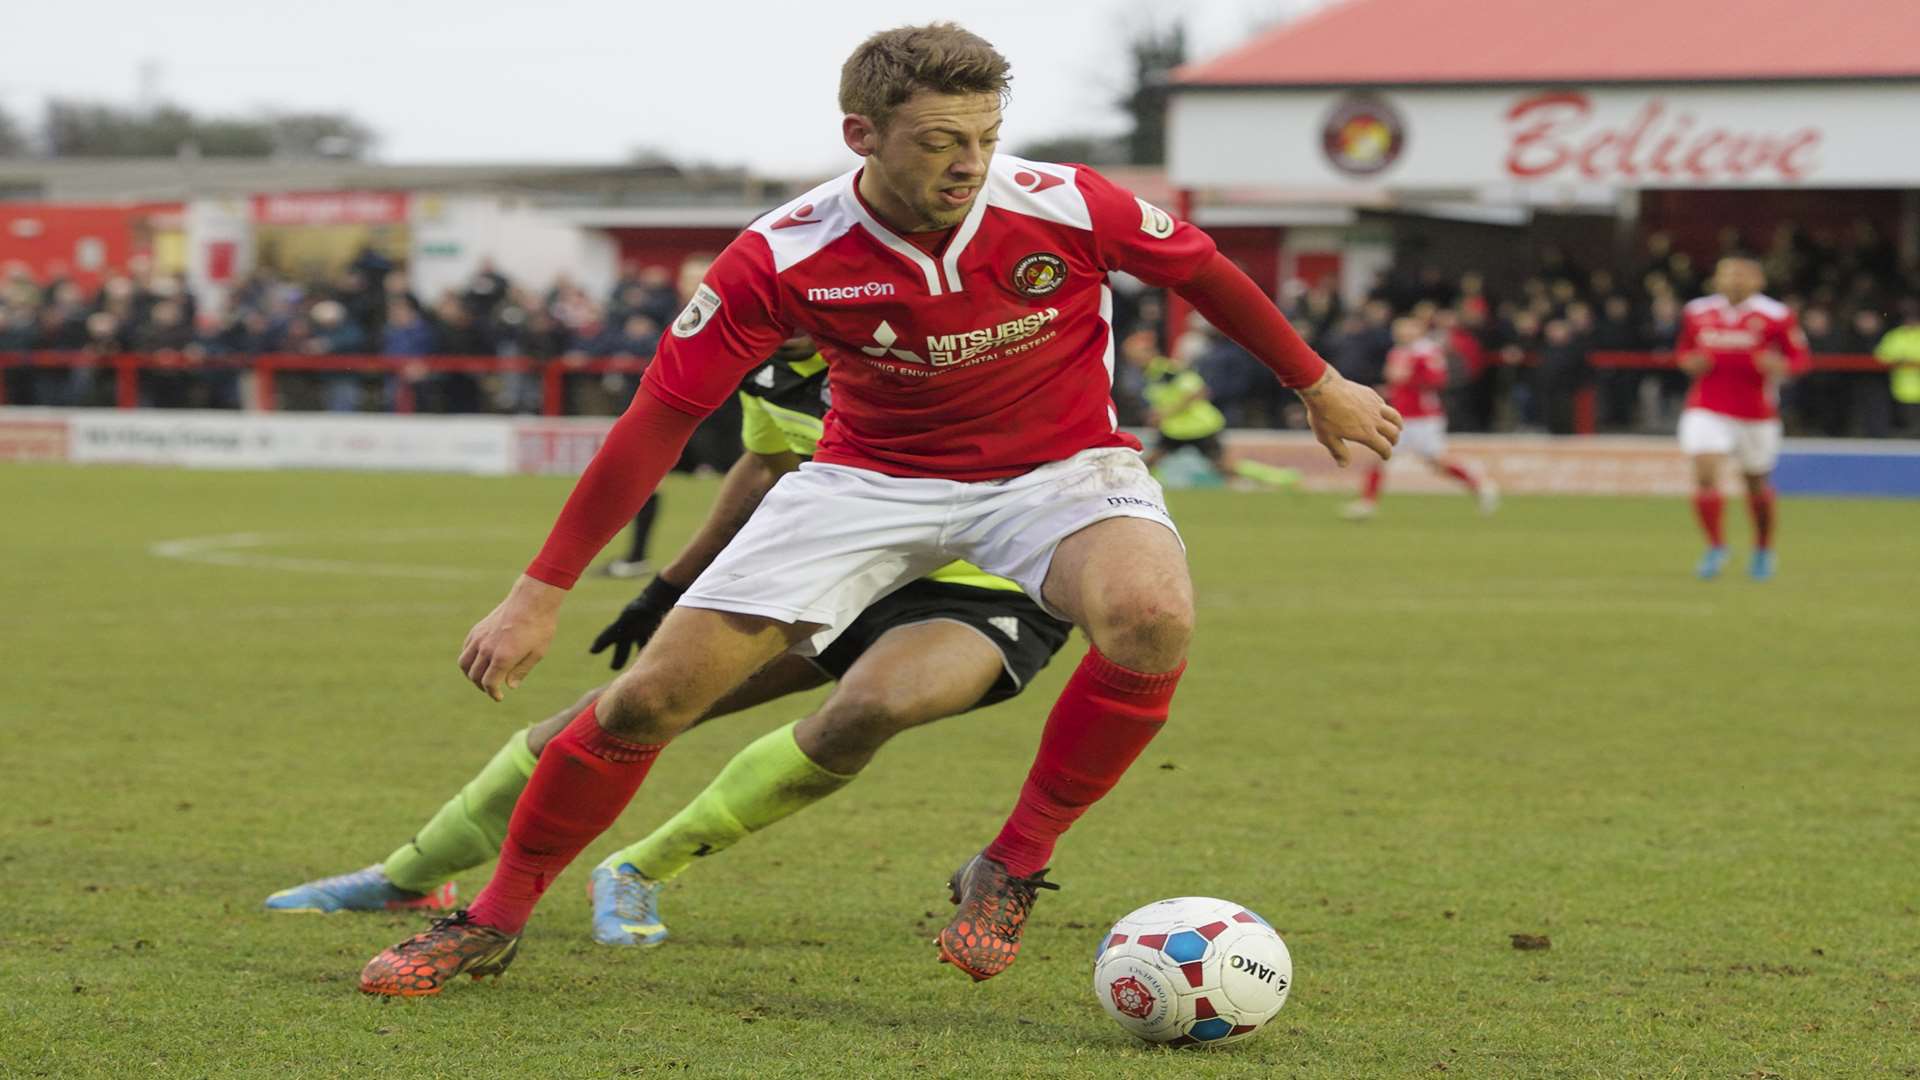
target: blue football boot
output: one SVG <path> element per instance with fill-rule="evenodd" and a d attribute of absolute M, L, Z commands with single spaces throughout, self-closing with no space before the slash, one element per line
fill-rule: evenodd
<path fill-rule="evenodd" d="M 1749 570 L 1751 579 L 1757 582 L 1763 582 L 1770 581 L 1775 575 L 1775 561 L 1774 554 L 1771 549 L 1756 549 L 1753 553 Z"/>
<path fill-rule="evenodd" d="M 653 947 L 665 941 L 670 934 L 659 918 L 659 894 L 664 884 L 648 880 L 630 863 L 615 864 L 610 860 L 594 867 L 589 884 L 589 897 L 592 908 L 592 932 L 595 940 L 602 945 L 629 947 Z"/>
<path fill-rule="evenodd" d="M 1703 581 L 1709 581 L 1718 577 L 1724 568 L 1728 558 L 1728 552 L 1724 546 L 1715 546 L 1707 549 L 1696 568 L 1696 576 Z"/>
<path fill-rule="evenodd" d="M 267 910 L 298 913 L 372 912 L 414 910 L 443 911 L 455 907 L 456 889 L 451 880 L 423 894 L 403 889 L 389 881 L 380 863 L 356 872 L 319 879 L 273 893 L 264 901 Z"/>

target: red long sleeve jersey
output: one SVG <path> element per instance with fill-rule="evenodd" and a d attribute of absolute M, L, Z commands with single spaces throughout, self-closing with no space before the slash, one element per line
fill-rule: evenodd
<path fill-rule="evenodd" d="M 1763 351 L 1777 351 L 1788 361 L 1790 373 L 1799 374 L 1811 365 L 1807 342 L 1791 309 L 1773 298 L 1755 294 L 1736 306 L 1717 294 L 1694 300 L 1685 306 L 1675 350 L 1678 354 L 1699 351 L 1709 355 L 1712 366 L 1694 382 L 1685 405 L 1745 420 L 1767 420 L 1777 415 L 1777 387 L 1759 370 L 1756 360 Z"/>
<path fill-rule="evenodd" d="M 1212 239 L 1082 166 L 1032 162 L 997 154 L 971 210 L 937 253 L 925 253 L 877 219 L 856 194 L 857 170 L 829 181 L 756 221 L 722 253 L 662 344 L 644 382 L 653 395 L 688 413 L 716 409 L 780 341 L 796 332 L 810 335 L 830 365 L 834 397 L 815 460 L 899 475 L 977 481 L 1014 476 L 1089 448 L 1139 444 L 1118 430 L 1110 396 L 1115 352 L 1108 271 L 1125 271 L 1157 287 L 1184 285 L 1215 257 Z"/>

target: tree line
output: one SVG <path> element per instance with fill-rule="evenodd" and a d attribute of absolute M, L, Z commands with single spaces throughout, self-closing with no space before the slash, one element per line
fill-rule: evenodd
<path fill-rule="evenodd" d="M 199 114 L 178 105 L 128 106 L 101 102 L 56 99 L 48 101 L 38 125 L 31 128 L 0 108 L 0 156 L 38 156 L 56 158 L 156 158 L 191 154 L 220 158 L 261 158 L 272 157 L 361 159 L 369 155 L 378 138 L 370 127 L 348 114 L 327 112 L 268 112 L 247 116 Z"/>

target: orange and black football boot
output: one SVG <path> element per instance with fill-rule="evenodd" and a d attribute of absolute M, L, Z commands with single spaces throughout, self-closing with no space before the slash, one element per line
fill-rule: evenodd
<path fill-rule="evenodd" d="M 439 993 L 448 981 L 464 973 L 476 978 L 501 975 L 515 958 L 520 937 L 474 923 L 465 909 L 434 921 L 427 931 L 417 934 L 375 956 L 362 970 L 359 987 L 364 993 L 395 996 L 425 996 Z"/>
<path fill-rule="evenodd" d="M 1058 890 L 1059 885 L 1044 880 L 1045 868 L 1028 877 L 1013 877 L 1004 865 L 981 852 L 961 867 L 949 880 L 951 900 L 959 909 L 951 923 L 941 931 L 937 941 L 942 961 L 953 964 L 979 982 L 994 976 L 1011 966 L 1018 954 L 1025 922 L 1040 889 Z"/>

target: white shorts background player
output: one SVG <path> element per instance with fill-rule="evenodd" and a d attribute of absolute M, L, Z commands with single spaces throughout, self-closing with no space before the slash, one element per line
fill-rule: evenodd
<path fill-rule="evenodd" d="M 1729 416 L 1702 408 L 1686 408 L 1681 415 L 1676 433 L 1682 452 L 1691 458 L 1728 459 L 1745 477 L 1764 476 L 1775 470 L 1783 438 L 1783 424 L 1779 419 L 1749 420 Z M 1720 471 L 1714 469 L 1716 482 Z"/>
<path fill-rule="evenodd" d="M 575 489 L 541 552 L 504 601 L 470 632 L 459 662 L 467 677 L 496 699 L 523 679 L 548 648 L 567 587 L 671 465 L 692 429 L 785 337 L 810 335 L 832 371 L 833 402 L 815 460 L 781 480 L 730 550 L 705 573 L 629 668 L 546 749 L 517 807 L 494 876 L 470 909 L 376 956 L 362 972 L 361 989 L 382 994 L 436 993 L 454 975 L 500 973 L 516 955 L 520 933 L 545 887 L 624 809 L 660 750 L 744 678 L 784 652 L 829 641 L 850 613 L 955 556 L 1021 583 L 1043 606 L 1078 625 L 1093 643 L 1050 715 L 1032 768 L 1002 832 L 950 879 L 957 915 L 940 936 L 940 956 L 980 980 L 1011 965 L 1057 838 L 1116 782 L 1165 720 L 1193 626 L 1192 591 L 1181 546 L 1131 438 L 1116 429 L 1112 407 L 1111 271 L 1173 289 L 1300 392 L 1319 440 L 1344 464 L 1349 439 L 1389 456 L 1400 418 L 1372 390 L 1344 382 L 1309 349 L 1260 290 L 1200 233 L 1084 168 L 994 157 L 1008 79 L 1007 62 L 984 41 L 951 23 L 886 31 L 861 44 L 841 71 L 842 138 L 864 164 L 757 221 L 721 254 L 664 342 L 636 396 Z M 807 299 L 819 289 L 842 289 L 840 301 Z"/>

